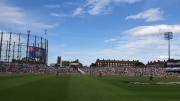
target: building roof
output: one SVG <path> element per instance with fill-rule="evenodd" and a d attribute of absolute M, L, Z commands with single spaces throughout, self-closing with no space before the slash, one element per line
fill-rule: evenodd
<path fill-rule="evenodd" d="M 97 59 L 96 62 L 105 62 L 118 63 L 118 62 L 121 63 L 128 63 L 126 62 L 130 63 L 134 63 L 139 61 L 140 60 L 135 60 L 131 61 L 127 60 L 117 60 L 113 59 L 115 60 L 109 60 L 111 59 L 106 60 L 102 59 L 104 60 Z"/>

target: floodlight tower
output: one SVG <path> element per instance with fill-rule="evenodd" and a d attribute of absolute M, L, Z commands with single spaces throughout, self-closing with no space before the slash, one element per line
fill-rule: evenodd
<path fill-rule="evenodd" d="M 165 40 L 168 40 L 168 52 L 169 56 L 168 59 L 170 59 L 170 40 L 173 39 L 173 33 L 171 32 L 165 32 L 164 35 Z"/>

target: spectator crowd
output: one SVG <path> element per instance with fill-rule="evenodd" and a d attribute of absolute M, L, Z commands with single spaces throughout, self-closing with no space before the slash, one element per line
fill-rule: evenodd
<path fill-rule="evenodd" d="M 180 72 L 167 72 L 165 68 L 141 68 L 119 67 L 84 67 L 82 68 L 78 68 L 84 71 L 84 74 L 89 75 L 98 75 L 99 71 L 103 72 L 102 73 L 102 75 L 117 75 L 124 76 L 122 75 L 131 76 L 148 76 L 151 74 L 153 74 L 153 76 L 163 76 L 165 75 L 167 77 L 180 77 Z M 49 67 L 45 65 L 39 64 L 17 64 L 1 63 L 0 66 L 0 74 L 57 74 L 55 73 L 64 74 L 81 74 L 81 72 L 76 69 L 72 67 Z"/>
<path fill-rule="evenodd" d="M 119 75 L 134 76 L 150 76 L 148 75 L 153 74 L 153 76 L 163 76 L 165 75 L 171 77 L 180 77 L 180 72 L 167 72 L 165 68 L 139 68 L 135 67 L 137 68 L 123 67 L 100 67 L 102 68 L 98 67 L 87 67 L 85 68 L 81 68 L 81 71 L 82 69 L 85 73 L 86 74 L 94 75 L 98 75 L 98 72 L 101 71 L 102 71 L 102 74 L 105 75 Z"/>

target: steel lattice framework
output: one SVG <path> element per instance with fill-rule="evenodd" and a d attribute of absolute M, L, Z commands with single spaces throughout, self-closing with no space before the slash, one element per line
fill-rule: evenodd
<path fill-rule="evenodd" d="M 37 35 L 30 35 L 30 30 L 28 30 L 28 34 L 15 33 L 9 32 L 0 32 L 0 61 L 7 62 L 12 62 L 13 60 L 17 62 L 32 63 L 38 63 L 47 64 L 48 58 L 47 60 L 48 54 L 48 40 L 44 38 L 36 36 Z M 43 48 L 46 50 L 46 59 L 41 60 L 36 58 L 32 59 L 31 59 L 28 57 L 29 53 L 29 46 L 31 46 Z"/>

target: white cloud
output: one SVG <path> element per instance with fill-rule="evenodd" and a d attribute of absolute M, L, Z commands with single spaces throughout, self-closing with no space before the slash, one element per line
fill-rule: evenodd
<path fill-rule="evenodd" d="M 83 9 L 78 7 L 74 12 L 73 15 L 74 16 L 82 14 L 83 10 Z"/>
<path fill-rule="evenodd" d="M 167 32 L 180 33 L 180 25 L 155 25 L 151 26 L 141 26 L 134 28 L 131 29 L 126 31 L 126 33 L 127 33 L 137 36 L 149 35 L 164 34 L 164 32 Z"/>
<path fill-rule="evenodd" d="M 103 42 L 114 42 L 118 39 L 111 38 L 113 39 L 106 40 Z"/>
<path fill-rule="evenodd" d="M 162 55 L 157 58 L 167 60 L 168 58 L 168 56 L 164 56 Z M 171 58 L 173 58 L 172 56 Z"/>
<path fill-rule="evenodd" d="M 67 6 L 67 5 L 70 6 L 68 5 L 73 6 L 76 5 L 74 6 L 85 5 L 83 3 L 75 2 L 71 1 L 73 2 L 68 2 L 62 3 Z"/>
<path fill-rule="evenodd" d="M 106 14 L 113 9 L 112 8 L 111 6 L 110 8 L 110 4 L 113 3 L 133 3 L 141 1 L 142 0 L 87 0 L 87 4 L 90 9 L 88 11 L 89 14 L 92 15 Z"/>
<path fill-rule="evenodd" d="M 117 2 L 128 3 L 133 3 L 141 1 L 142 0 L 114 0 L 112 1 Z"/>
<path fill-rule="evenodd" d="M 49 8 L 58 8 L 62 7 L 58 4 L 54 5 L 44 5 L 44 7 Z"/>
<path fill-rule="evenodd" d="M 141 1 L 142 0 L 86 0 L 86 3 L 85 4 L 70 2 L 63 3 L 66 5 L 79 5 L 83 6 L 81 7 L 76 8 L 72 15 L 74 16 L 79 15 L 81 15 L 83 13 L 90 13 L 88 14 L 93 15 L 108 14 L 112 9 L 113 8 L 109 5 L 112 3 L 133 3 Z M 53 16 L 64 17 L 69 15 L 63 13 L 61 14 L 53 13 L 51 15 Z M 60 7 L 60 5 L 45 5 L 45 7 L 49 8 L 53 8 Z M 85 10 L 86 9 L 88 10 Z"/>
<path fill-rule="evenodd" d="M 18 19 L 24 19 L 22 18 L 26 17 L 26 15 L 20 11 L 23 11 L 19 8 L 15 7 L 11 7 L 4 5 L 6 4 L 0 3 L 1 8 L 0 11 L 0 22 L 6 23 L 4 22 L 10 22 L 18 25 L 21 24 L 19 25 L 23 25 L 26 23 L 23 21 Z"/>
<path fill-rule="evenodd" d="M 152 21 L 156 21 L 164 19 L 162 17 L 163 13 L 164 12 L 159 9 L 161 8 L 152 8 L 150 9 L 149 9 L 143 12 L 139 13 L 135 15 L 131 15 L 126 17 L 126 21 L 128 19 L 146 19 L 147 22 Z"/>
<path fill-rule="evenodd" d="M 90 10 L 87 12 L 91 15 L 97 15 L 101 13 L 105 13 L 103 12 L 107 10 L 104 9 L 107 9 L 106 5 L 107 7 L 110 3 L 110 0 L 87 0 L 87 4 L 89 5 Z"/>
<path fill-rule="evenodd" d="M 56 23 L 55 24 L 47 25 L 40 23 L 31 23 L 33 24 L 29 24 L 35 27 L 42 28 L 51 28 L 58 27 L 60 25 Z"/>
<path fill-rule="evenodd" d="M 51 16 L 60 17 L 65 17 L 69 15 L 63 13 L 57 14 L 58 13 L 54 13 L 50 14 Z"/>
<path fill-rule="evenodd" d="M 60 47 L 65 47 L 67 45 L 63 43 L 63 44 L 60 45 Z"/>
<path fill-rule="evenodd" d="M 45 24 L 37 21 L 30 17 L 33 17 L 31 16 L 30 15 L 25 13 L 23 10 L 23 9 L 17 7 L 13 7 L 1 2 L 0 3 L 1 8 L 0 11 L 0 24 L 4 24 L 2 25 L 5 26 L 9 27 L 10 25 L 14 27 L 11 27 L 12 30 L 25 30 L 30 29 L 35 31 L 40 30 L 46 28 L 53 28 L 58 26 L 58 24 L 54 23 L 56 24 Z"/>

